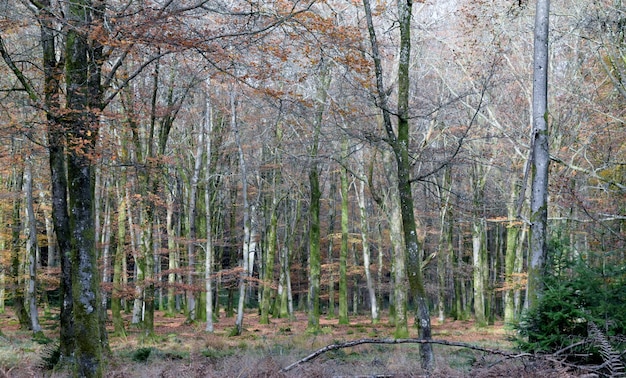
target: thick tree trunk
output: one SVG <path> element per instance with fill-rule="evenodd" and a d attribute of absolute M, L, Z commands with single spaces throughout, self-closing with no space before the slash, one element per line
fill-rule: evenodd
<path fill-rule="evenodd" d="M 75 343 L 75 374 L 87 377 L 102 376 L 102 349 L 104 341 L 101 327 L 99 274 L 95 241 L 94 202 L 94 190 L 92 161 L 97 131 L 97 119 L 90 108 L 99 98 L 98 88 L 94 88 L 95 78 L 98 74 L 97 62 L 90 61 L 98 53 L 88 43 L 89 38 L 85 30 L 91 19 L 92 1 L 70 0 L 68 10 L 69 26 L 66 38 L 65 61 L 67 92 L 67 107 L 69 111 L 65 127 L 68 137 L 68 159 L 67 164 L 69 205 L 70 211 L 72 279 Z"/>
<path fill-rule="evenodd" d="M 396 193 L 390 197 L 390 206 L 389 227 L 390 239 L 393 251 L 393 301 L 395 330 L 393 335 L 397 338 L 404 338 L 409 337 L 407 313 L 407 302 L 408 284 L 406 274 L 406 251 L 404 245 L 404 237 L 402 233 L 402 229 L 401 214 Z M 396 192 L 392 189 L 392 193 Z"/>
<path fill-rule="evenodd" d="M 549 154 L 548 115 L 547 99 L 548 93 L 549 19 L 550 0 L 537 0 L 536 5 L 534 36 L 533 81 L 533 127 L 531 135 L 532 157 L 532 183 L 530 219 L 531 224 L 530 235 L 528 274 L 527 301 L 528 308 L 534 308 L 537 304 L 543 289 L 543 273 L 547 250 L 548 173 L 550 158 Z"/>

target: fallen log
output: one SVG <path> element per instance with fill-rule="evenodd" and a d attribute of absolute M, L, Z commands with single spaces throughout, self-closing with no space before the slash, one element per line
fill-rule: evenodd
<path fill-rule="evenodd" d="M 303 358 L 281 369 L 282 372 L 287 372 L 301 364 L 312 360 L 327 352 L 356 346 L 364 344 L 433 344 L 442 345 L 465 348 L 506 357 L 507 359 L 525 357 L 535 357 L 535 355 L 527 353 L 516 353 L 504 351 L 496 349 L 482 347 L 466 343 L 441 340 L 410 338 L 399 339 L 385 338 L 381 339 L 373 338 L 360 339 L 349 341 L 343 343 L 331 344 L 319 349 Z"/>

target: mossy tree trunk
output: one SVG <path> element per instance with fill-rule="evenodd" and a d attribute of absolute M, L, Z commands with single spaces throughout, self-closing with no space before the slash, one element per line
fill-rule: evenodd
<path fill-rule="evenodd" d="M 275 136 L 276 144 L 272 149 L 272 168 L 269 173 L 270 176 L 268 181 L 271 182 L 271 197 L 269 206 L 270 220 L 267 236 L 267 244 L 263 280 L 263 285 L 260 320 L 261 324 L 269 324 L 269 318 L 271 298 L 273 293 L 275 260 L 276 260 L 278 244 L 277 239 L 278 226 L 279 184 L 281 180 L 281 176 L 279 167 L 281 167 L 281 157 L 280 153 L 283 134 L 280 123 L 276 123 Z"/>
<path fill-rule="evenodd" d="M 516 219 L 516 209 L 515 202 L 519 194 L 519 181 L 513 180 L 511 184 L 511 194 L 510 201 L 507 207 L 508 219 L 506 226 L 506 248 L 504 260 L 504 282 L 504 323 L 511 324 L 518 319 L 518 314 L 515 307 L 514 293 L 517 288 L 515 274 L 515 263 L 519 240 L 521 225 Z"/>
<path fill-rule="evenodd" d="M 487 256 L 487 237 L 486 222 L 484 218 L 484 213 L 482 210 L 484 206 L 484 192 L 486 180 L 486 173 L 485 168 L 476 162 L 472 167 L 471 176 L 471 181 L 473 196 L 473 200 L 472 239 L 473 283 L 474 315 L 479 326 L 483 326 L 487 325 L 487 319 L 486 310 L 487 306 L 486 291 L 489 263 Z"/>
<path fill-rule="evenodd" d="M 328 94 L 331 79 L 330 70 L 326 62 L 319 69 L 316 98 L 317 99 L 316 112 L 313 127 L 313 137 L 309 149 L 309 157 L 310 161 L 309 174 L 310 197 L 309 218 L 309 254 L 308 263 L 309 267 L 308 310 L 308 320 L 307 329 L 314 332 L 319 329 L 320 306 L 320 277 L 321 273 L 320 230 L 320 203 L 321 195 L 319 175 L 320 171 L 318 159 L 319 141 Z"/>
<path fill-rule="evenodd" d="M 398 23 L 400 37 L 399 46 L 399 58 L 397 78 L 398 91 L 397 96 L 397 126 L 392 123 L 387 91 L 384 85 L 383 69 L 369 0 L 363 0 L 364 8 L 374 64 L 377 97 L 376 101 L 382 112 L 384 129 L 386 134 L 387 142 L 393 151 L 396 164 L 397 184 L 400 206 L 403 233 L 407 259 L 407 272 L 411 294 L 417 303 L 417 310 L 416 319 L 419 325 L 419 334 L 421 338 L 430 339 L 431 333 L 430 314 L 421 269 L 420 252 L 421 248 L 417 236 L 416 223 L 410 173 L 413 163 L 409 158 L 409 95 L 410 79 L 409 70 L 411 50 L 411 34 L 412 2 L 397 1 Z M 434 356 L 431 344 L 421 344 L 420 349 L 421 364 L 423 368 L 430 371 L 434 368 Z"/>
<path fill-rule="evenodd" d="M 328 215 L 328 252 L 327 261 L 329 274 L 328 287 L 328 309 L 327 316 L 330 320 L 336 317 L 335 292 L 335 282 L 334 249 L 336 214 L 335 206 L 336 180 L 336 176 L 334 172 L 330 172 L 330 187 L 328 199 L 329 214 Z"/>
<path fill-rule="evenodd" d="M 68 205 L 72 210 L 69 214 L 71 239 L 72 282 L 75 346 L 75 375 L 89 377 L 102 375 L 102 357 L 103 345 L 106 341 L 101 322 L 100 282 L 95 241 L 93 161 L 98 130 L 98 115 L 101 95 L 100 78 L 100 71 L 102 47 L 90 37 L 89 28 L 95 13 L 104 11 L 104 2 L 93 3 L 87 0 L 70 0 L 68 10 L 68 31 L 66 36 L 65 61 L 67 100 L 68 114 L 64 120 L 68 146 L 67 170 L 68 174 Z"/>

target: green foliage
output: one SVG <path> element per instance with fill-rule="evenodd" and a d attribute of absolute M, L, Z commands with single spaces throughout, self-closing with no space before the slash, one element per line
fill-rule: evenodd
<path fill-rule="evenodd" d="M 545 288 L 536 308 L 524 314 L 520 322 L 516 327 L 519 335 L 515 341 L 520 349 L 530 352 L 553 352 L 588 338 L 588 322 L 594 322 L 608 337 L 626 334 L 626 312 L 623 307 L 626 300 L 626 267 L 623 262 L 617 264 L 610 257 L 579 259 L 570 263 L 557 254 L 552 254 L 552 259 L 549 264 L 549 272 L 545 280 Z M 579 346 L 578 350 L 594 354 L 592 343 Z M 595 261 L 592 266 L 589 260 Z M 555 247 L 554 243 L 550 246 Z"/>
<path fill-rule="evenodd" d="M 134 351 L 131 356 L 131 359 L 136 362 L 146 362 L 152 353 L 153 352 L 153 348 L 149 347 L 141 347 Z"/>
<path fill-rule="evenodd" d="M 60 361 L 61 355 L 60 349 L 58 345 L 53 344 L 48 348 L 43 348 L 41 356 L 41 360 L 38 367 L 43 370 L 51 370 L 55 368 Z"/>

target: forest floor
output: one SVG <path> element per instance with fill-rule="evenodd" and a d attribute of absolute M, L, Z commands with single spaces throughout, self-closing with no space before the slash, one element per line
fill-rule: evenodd
<path fill-rule="evenodd" d="M 205 332 L 205 323 L 187 323 L 184 316 L 166 317 L 159 311 L 155 314 L 155 336 L 147 340 L 140 330 L 130 325 L 130 319 L 127 314 L 127 337 L 109 337 L 111 353 L 106 356 L 105 377 L 381 377 L 427 377 L 420 367 L 419 346 L 414 344 L 391 345 L 367 344 L 328 352 L 287 372 L 281 369 L 330 344 L 368 338 L 386 338 L 392 336 L 394 328 L 385 319 L 373 326 L 367 316 L 350 316 L 350 325 L 339 325 L 337 319 L 320 318 L 321 331 L 315 335 L 305 332 L 307 321 L 305 313 L 296 313 L 296 320 L 272 319 L 270 325 L 260 325 L 257 312 L 246 313 L 244 320 L 245 330 L 241 336 L 229 337 L 235 319 L 221 315 L 212 334 Z M 437 368 L 430 377 L 571 377 L 577 376 L 565 368 L 534 360 L 518 358 L 509 359 L 470 349 L 434 344 Z M 0 377 L 61 377 L 72 375 L 66 371 L 47 371 L 43 368 L 45 358 L 54 348 L 54 343 L 33 340 L 31 332 L 19 329 L 17 320 L 9 310 L 0 316 Z M 493 349 L 511 350 L 510 332 L 501 321 L 486 327 L 477 327 L 473 321 L 447 321 L 442 324 L 433 319 L 433 339 L 465 343 Z M 40 316 L 45 335 L 53 340 L 58 338 L 58 316 L 53 313 Z M 411 337 L 417 337 L 417 329 L 411 325 Z"/>

